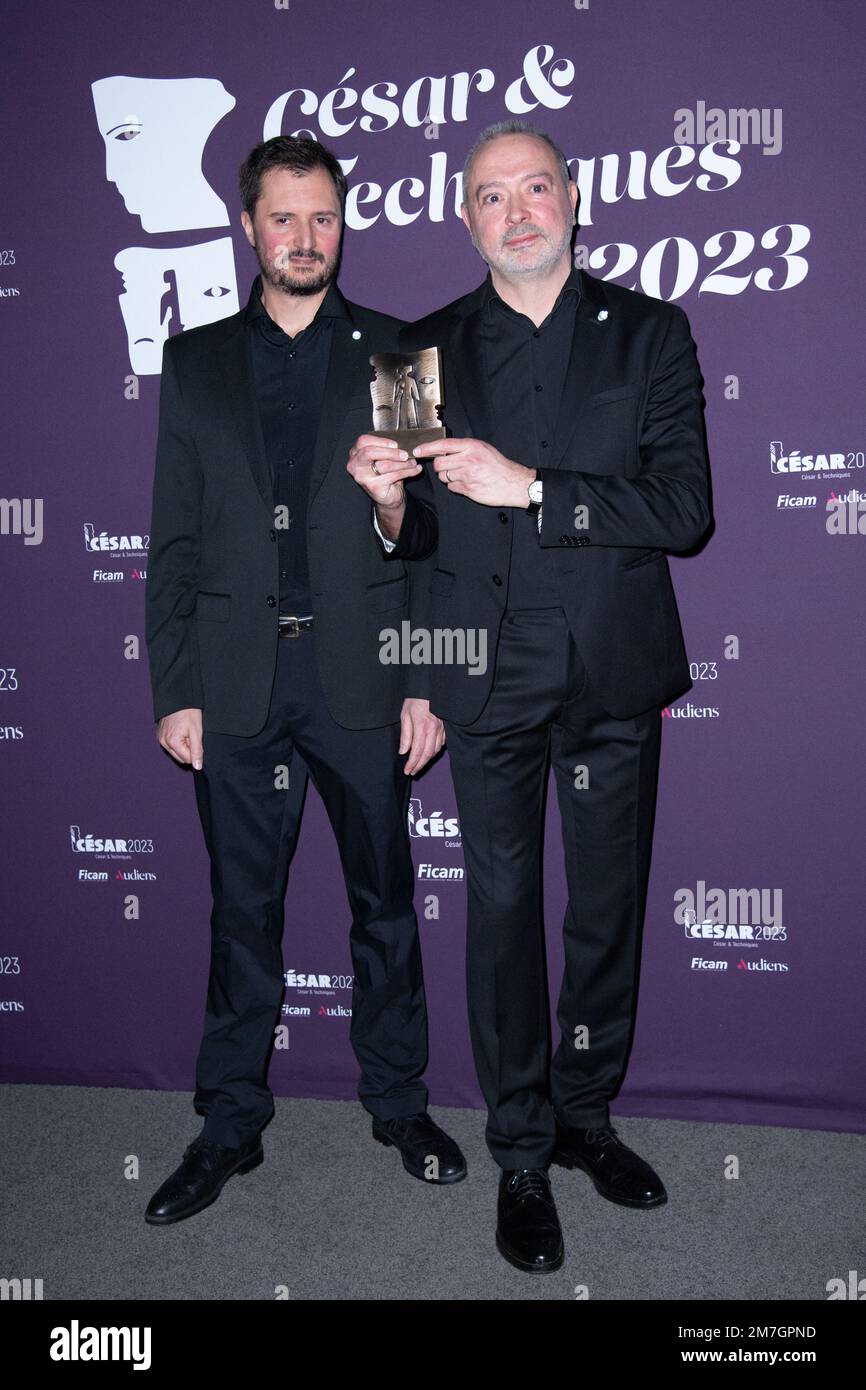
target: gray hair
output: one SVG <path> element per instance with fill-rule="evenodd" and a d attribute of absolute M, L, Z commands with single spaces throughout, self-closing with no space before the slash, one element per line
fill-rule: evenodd
<path fill-rule="evenodd" d="M 473 162 L 482 149 L 495 139 L 510 135 L 524 135 L 538 139 L 547 145 L 556 159 L 566 189 L 572 181 L 566 158 L 561 150 L 548 134 L 524 121 L 517 119 L 500 120 L 486 127 L 477 138 L 469 151 L 464 164 L 462 180 L 463 192 L 463 201 L 465 205 L 470 170 Z"/>

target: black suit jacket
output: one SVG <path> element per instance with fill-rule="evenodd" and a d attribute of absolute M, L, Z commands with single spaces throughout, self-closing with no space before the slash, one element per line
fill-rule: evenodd
<path fill-rule="evenodd" d="M 244 311 L 171 337 L 164 347 L 146 598 L 146 624 L 155 720 L 184 707 L 202 707 L 205 730 L 247 736 L 259 733 L 267 718 L 277 650 L 278 640 L 279 563 L 272 484 L 246 351 Z M 408 617 L 411 585 L 430 586 L 425 566 L 387 563 L 370 525 L 370 500 L 345 469 L 354 438 L 372 427 L 369 354 L 396 350 L 400 321 L 344 300 L 349 318 L 335 318 L 323 407 L 309 489 L 307 543 L 317 659 L 328 707 L 337 722 L 348 728 L 379 727 L 398 720 L 404 695 L 426 695 L 427 671 L 381 663 L 379 631 Z"/>
<path fill-rule="evenodd" d="M 677 697 L 692 685 L 665 551 L 689 550 L 698 543 L 712 522 L 701 376 L 687 318 L 680 308 L 581 273 L 579 301 L 565 385 L 549 465 L 538 472 L 544 484 L 540 546 L 557 550 L 557 584 L 549 602 L 563 606 L 575 640 L 605 710 L 616 718 L 627 718 Z M 492 683 L 501 618 L 506 608 L 514 510 L 481 505 L 447 490 L 429 467 L 413 484 L 393 559 L 427 554 L 439 540 L 429 588 L 419 590 L 412 621 L 434 628 L 487 628 L 487 673 L 473 675 L 469 666 L 441 665 L 431 667 L 431 710 L 459 724 L 471 723 L 482 710 Z M 491 407 L 476 337 L 485 295 L 484 286 L 402 330 L 400 346 L 410 351 L 439 344 L 444 357 L 444 418 L 451 436 L 492 440 Z"/>

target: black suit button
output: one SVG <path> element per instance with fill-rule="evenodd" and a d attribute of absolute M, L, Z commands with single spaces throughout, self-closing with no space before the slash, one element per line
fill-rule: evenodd
<path fill-rule="evenodd" d="M 540 443 L 540 447 L 546 449 L 548 446 L 548 441 L 546 440 L 541 440 Z"/>
<path fill-rule="evenodd" d="M 501 523 L 507 524 L 508 518 L 506 513 L 501 510 L 498 514 L 498 518 Z"/>
<path fill-rule="evenodd" d="M 569 537 L 563 534 L 559 538 L 559 543 L 567 545 L 569 542 Z"/>
<path fill-rule="evenodd" d="M 269 595 L 266 601 L 268 606 L 272 608 L 276 606 L 276 599 L 273 595 Z"/>
<path fill-rule="evenodd" d="M 277 537 L 276 530 L 271 529 L 269 533 L 271 541 L 276 543 Z"/>
<path fill-rule="evenodd" d="M 501 578 L 498 574 L 493 574 L 492 579 L 493 583 L 498 587 L 501 587 L 503 582 Z"/>
<path fill-rule="evenodd" d="M 535 391 L 538 392 L 542 392 L 544 387 L 540 384 L 536 384 L 535 387 Z"/>

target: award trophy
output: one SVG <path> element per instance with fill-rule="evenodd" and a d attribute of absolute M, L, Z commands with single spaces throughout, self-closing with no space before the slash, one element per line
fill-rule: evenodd
<path fill-rule="evenodd" d="M 370 385 L 373 408 L 373 434 L 395 440 L 409 454 L 417 444 L 446 437 L 446 428 L 441 419 L 442 399 L 442 375 L 440 350 L 435 347 L 413 352 L 376 354 L 368 358 L 375 373 Z"/>

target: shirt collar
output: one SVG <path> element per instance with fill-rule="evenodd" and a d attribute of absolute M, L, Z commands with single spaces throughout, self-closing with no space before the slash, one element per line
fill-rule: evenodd
<path fill-rule="evenodd" d="M 248 326 L 256 324 L 264 331 L 277 335 L 288 341 L 288 337 L 267 311 L 261 299 L 262 279 L 261 275 L 257 275 L 254 279 L 245 311 L 245 322 Z M 344 299 L 337 286 L 336 281 L 332 280 L 311 324 L 323 318 L 349 318 L 348 310 Z"/>
<path fill-rule="evenodd" d="M 576 266 L 572 265 L 569 275 L 563 286 L 551 311 L 551 317 L 562 302 L 566 294 L 574 293 L 578 304 L 580 302 L 581 292 L 580 274 Z M 484 308 L 489 317 L 494 305 L 498 305 L 507 311 L 518 313 L 505 303 L 495 289 L 490 270 L 484 283 Z"/>

